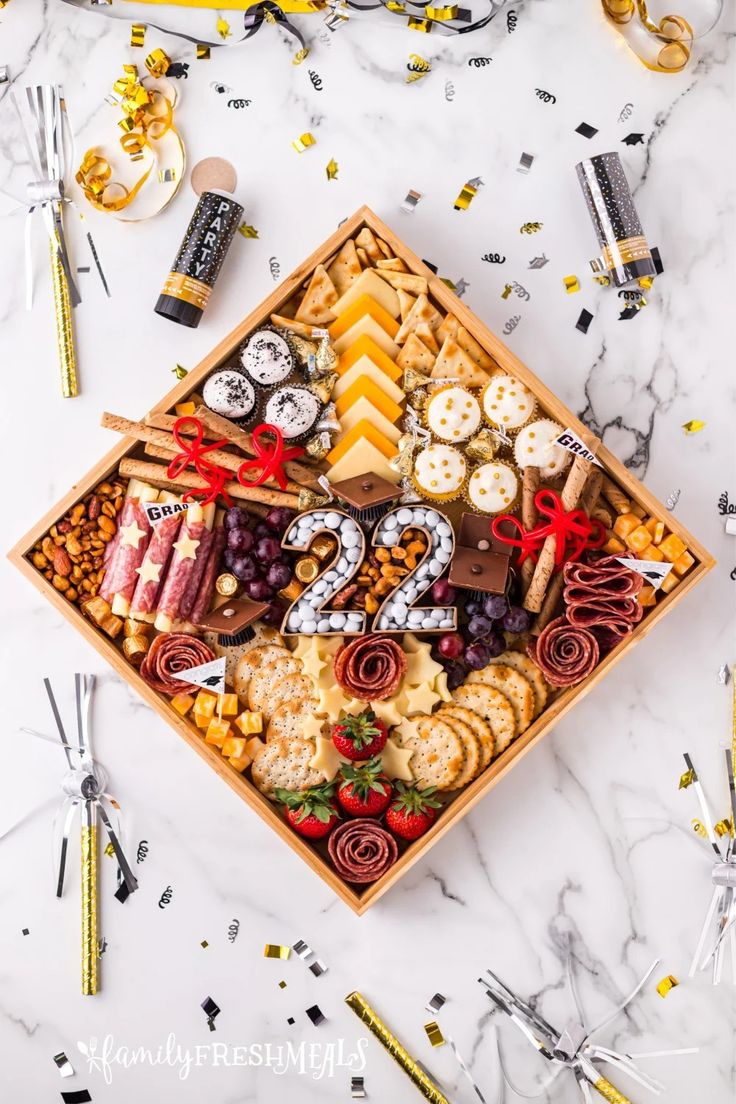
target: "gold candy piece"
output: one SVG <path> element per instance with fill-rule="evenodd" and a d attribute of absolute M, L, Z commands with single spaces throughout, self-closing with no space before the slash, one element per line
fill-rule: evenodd
<path fill-rule="evenodd" d="M 316 143 L 316 140 L 310 132 L 306 132 L 292 142 L 293 148 L 299 153 L 303 153 L 308 148 Z"/>
<path fill-rule="evenodd" d="M 491 460 L 495 456 L 499 446 L 498 438 L 488 429 L 482 429 L 466 443 L 464 451 L 467 458 L 484 462 Z"/>
<path fill-rule="evenodd" d="M 325 432 L 321 432 L 316 434 L 307 441 L 304 447 L 306 453 L 311 459 L 320 460 L 324 458 L 330 450 L 331 444 L 329 434 Z"/>
<path fill-rule="evenodd" d="M 323 494 L 319 494 L 307 488 L 301 488 L 298 494 L 298 498 L 297 509 L 301 512 L 303 512 L 323 506 L 332 501 L 331 497 Z"/>
<path fill-rule="evenodd" d="M 334 387 L 339 377 L 336 372 L 331 372 L 317 380 L 313 381 L 309 386 L 309 390 L 323 403 L 329 402 Z"/>
<path fill-rule="evenodd" d="M 285 960 L 290 957 L 291 949 L 289 946 L 272 944 L 267 943 L 264 948 L 264 957 Z"/>
<path fill-rule="evenodd" d="M 320 573 L 320 564 L 316 557 L 311 555 L 306 555 L 299 558 L 295 567 L 295 577 L 302 583 L 308 584 L 314 581 Z"/>
<path fill-rule="evenodd" d="M 137 635 L 126 637 L 123 642 L 122 649 L 124 655 L 132 665 L 138 667 L 142 662 L 149 649 L 150 643 L 147 637 L 141 633 Z"/>
<path fill-rule="evenodd" d="M 279 591 L 279 595 L 288 601 L 295 601 L 300 595 L 304 588 L 297 578 L 293 578 L 288 585 Z"/>
<path fill-rule="evenodd" d="M 215 588 L 217 593 L 225 597 L 231 597 L 235 595 L 240 587 L 237 579 L 233 574 L 225 572 L 218 576 L 215 583 Z"/>
<path fill-rule="evenodd" d="M 416 370 L 411 368 L 407 368 L 404 373 L 403 382 L 403 390 L 409 392 L 414 391 L 415 389 L 429 385 L 434 382 L 429 376 Z"/>
<path fill-rule="evenodd" d="M 336 541 L 325 533 L 316 537 L 313 541 L 310 547 L 310 552 L 315 555 L 319 560 L 324 561 L 334 554 L 336 550 Z"/>

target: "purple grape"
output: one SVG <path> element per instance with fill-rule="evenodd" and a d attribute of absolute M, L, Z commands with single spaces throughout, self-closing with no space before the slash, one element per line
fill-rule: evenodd
<path fill-rule="evenodd" d="M 493 620 L 497 620 L 503 617 L 508 607 L 507 599 L 501 595 L 488 595 L 484 601 L 484 611 L 487 617 Z"/>
<path fill-rule="evenodd" d="M 433 601 L 441 605 L 450 604 L 456 599 L 456 591 L 445 577 L 438 580 L 432 585 L 431 592 Z"/>
<path fill-rule="evenodd" d="M 234 506 L 227 510 L 224 520 L 224 526 L 228 530 L 246 526 L 249 520 L 246 510 L 238 506 Z"/>
<path fill-rule="evenodd" d="M 492 657 L 491 650 L 486 644 L 479 642 L 475 642 L 467 647 L 464 656 L 467 666 L 474 670 L 480 670 L 486 667 Z"/>
<path fill-rule="evenodd" d="M 270 603 L 268 610 L 262 615 L 261 620 L 266 624 L 273 626 L 280 625 L 286 611 L 286 605 L 277 600 L 275 600 Z"/>
<path fill-rule="evenodd" d="M 236 553 L 232 549 L 226 548 L 223 555 L 223 559 L 226 566 L 230 569 L 232 569 L 234 561 L 238 558 Z"/>
<path fill-rule="evenodd" d="M 272 536 L 272 530 L 262 521 L 258 521 L 253 530 L 253 533 L 256 539 L 259 539 Z"/>
<path fill-rule="evenodd" d="M 487 617 L 480 615 L 476 615 L 471 617 L 468 623 L 468 631 L 471 636 L 475 638 L 486 636 L 492 629 L 494 623 Z"/>
<path fill-rule="evenodd" d="M 447 678 L 447 686 L 450 691 L 457 689 L 464 681 L 466 672 L 460 663 L 450 662 L 445 662 L 444 666 Z"/>
<path fill-rule="evenodd" d="M 266 516 L 265 521 L 266 525 L 275 532 L 282 534 L 296 515 L 294 511 L 286 507 L 273 507 Z"/>
<path fill-rule="evenodd" d="M 281 549 L 279 541 L 270 536 L 259 538 L 255 548 L 255 557 L 262 564 L 267 565 L 272 563 L 280 557 Z"/>
<path fill-rule="evenodd" d="M 232 564 L 231 569 L 233 573 L 241 582 L 248 582 L 255 579 L 258 573 L 257 567 L 251 556 L 247 555 L 239 555 Z"/>
<path fill-rule="evenodd" d="M 254 540 L 253 534 L 247 529 L 240 527 L 229 529 L 227 537 L 227 547 L 237 552 L 248 552 L 253 548 Z"/>
<path fill-rule="evenodd" d="M 506 648 L 506 643 L 501 633 L 495 632 L 491 632 L 484 638 L 483 643 L 488 649 L 490 654 L 490 658 L 495 658 L 503 653 Z"/>
<path fill-rule="evenodd" d="M 464 609 L 469 618 L 470 617 L 483 612 L 483 602 L 475 598 L 470 598 L 464 604 Z"/>
<path fill-rule="evenodd" d="M 273 590 L 265 580 L 256 578 L 249 581 L 245 584 L 244 590 L 247 597 L 254 601 L 261 602 L 268 601 L 273 595 Z"/>
<path fill-rule="evenodd" d="M 510 606 L 503 618 L 502 623 L 504 629 L 511 633 L 523 633 L 528 630 L 530 622 L 530 616 L 527 610 L 517 606 Z"/>
<path fill-rule="evenodd" d="M 286 563 L 276 561 L 270 565 L 266 574 L 266 580 L 268 584 L 277 590 L 284 588 L 290 583 L 292 575 L 291 569 Z"/>

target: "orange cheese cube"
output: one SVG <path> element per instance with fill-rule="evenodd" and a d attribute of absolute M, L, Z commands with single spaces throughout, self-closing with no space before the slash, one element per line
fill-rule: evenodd
<path fill-rule="evenodd" d="M 174 710 L 182 716 L 186 715 L 187 713 L 195 703 L 195 699 L 190 695 L 182 693 L 177 695 L 171 699 L 171 705 Z"/>
<path fill-rule="evenodd" d="M 228 762 L 233 766 L 235 770 L 242 773 L 251 763 L 251 759 L 246 754 L 241 757 L 232 757 L 228 758 Z"/>
<path fill-rule="evenodd" d="M 389 459 L 395 456 L 397 452 L 396 447 L 378 430 L 367 420 L 362 420 L 352 427 L 333 448 L 327 455 L 326 460 L 331 466 L 336 464 L 348 451 L 357 442 L 362 439 L 368 440 L 381 452 Z"/>
<path fill-rule="evenodd" d="M 625 545 L 615 537 L 610 537 L 603 547 L 603 550 L 610 555 L 619 555 L 626 551 Z"/>
<path fill-rule="evenodd" d="M 660 543 L 659 547 L 665 559 L 670 562 L 676 561 L 687 549 L 685 544 L 677 535 L 670 533 L 667 538 Z"/>
<path fill-rule="evenodd" d="M 639 525 L 627 534 L 624 539 L 627 547 L 635 552 L 640 552 L 650 543 L 651 535 L 644 525 Z"/>
<path fill-rule="evenodd" d="M 345 375 L 363 356 L 367 357 L 395 383 L 402 375 L 401 369 L 391 359 L 376 343 L 369 335 L 361 335 L 351 344 L 349 348 L 340 355 L 336 371 L 341 376 Z"/>
<path fill-rule="evenodd" d="M 645 527 L 647 528 L 653 537 L 658 523 L 656 518 L 653 516 L 649 516 L 644 522 Z"/>
<path fill-rule="evenodd" d="M 673 563 L 673 569 L 679 576 L 683 576 L 695 562 L 694 558 L 688 551 L 684 551 Z"/>
<path fill-rule="evenodd" d="M 257 736 L 253 736 L 246 742 L 245 750 L 246 754 L 252 759 L 254 759 L 256 754 L 264 745 L 264 741 Z"/>
<path fill-rule="evenodd" d="M 244 736 L 262 732 L 263 728 L 263 717 L 262 713 L 245 711 L 238 716 L 234 723 Z"/>
<path fill-rule="evenodd" d="M 640 558 L 643 560 L 662 562 L 664 558 L 659 548 L 653 544 L 650 544 L 641 551 Z"/>
<path fill-rule="evenodd" d="M 625 539 L 627 535 L 640 525 L 640 520 L 635 514 L 628 512 L 618 516 L 613 527 L 614 533 L 621 538 Z"/>
<path fill-rule="evenodd" d="M 644 607 L 654 606 L 656 603 L 656 592 L 654 588 L 650 586 L 644 586 L 637 596 L 640 605 Z"/>
<path fill-rule="evenodd" d="M 665 593 L 670 593 L 678 584 L 680 580 L 673 569 L 663 581 L 660 588 Z"/>
<path fill-rule="evenodd" d="M 194 415 L 196 408 L 196 403 L 192 401 L 188 401 L 175 405 L 175 414 L 179 417 L 186 417 Z"/>
<path fill-rule="evenodd" d="M 222 706 L 221 711 L 223 715 L 230 716 L 235 716 L 240 708 L 239 700 L 236 694 L 225 694 L 221 696 L 222 698 Z"/>
<path fill-rule="evenodd" d="M 218 697 L 203 690 L 198 693 L 193 710 L 203 716 L 213 717 Z"/>
<path fill-rule="evenodd" d="M 230 726 L 229 722 L 214 717 L 209 723 L 205 737 L 205 742 L 221 748 L 223 747 L 224 743 L 230 732 Z"/>
<path fill-rule="evenodd" d="M 246 753 L 246 737 L 229 735 L 227 736 L 222 745 L 222 754 L 228 758 L 232 756 L 239 757 Z"/>
<path fill-rule="evenodd" d="M 662 541 L 664 537 L 665 533 L 665 527 L 664 522 L 658 521 L 654 532 L 653 543 L 658 546 Z"/>
<path fill-rule="evenodd" d="M 400 327 L 398 322 L 379 304 L 369 295 L 365 294 L 356 299 L 328 328 L 329 335 L 333 342 L 345 333 L 366 314 L 372 317 L 384 330 L 390 338 L 394 339 Z"/>
<path fill-rule="evenodd" d="M 202 713 L 194 709 L 191 715 L 198 728 L 207 728 L 213 717 Z"/>
<path fill-rule="evenodd" d="M 390 422 L 396 424 L 403 412 L 401 406 L 390 397 L 374 380 L 367 376 L 360 376 L 351 385 L 336 401 L 336 413 L 341 420 L 354 404 L 363 399 L 379 410 L 382 415 Z"/>

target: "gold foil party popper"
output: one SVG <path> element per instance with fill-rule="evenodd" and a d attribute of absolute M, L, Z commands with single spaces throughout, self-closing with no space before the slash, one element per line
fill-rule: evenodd
<path fill-rule="evenodd" d="M 98 964 L 100 955 L 98 933 L 97 857 L 98 853 L 97 820 L 101 820 L 108 834 L 112 851 L 117 859 L 119 887 L 115 895 L 122 903 L 139 886 L 122 850 L 117 801 L 106 791 L 107 775 L 103 768 L 94 760 L 90 736 L 90 709 L 95 681 L 94 676 L 75 674 L 77 736 L 76 746 L 69 741 L 49 679 L 43 680 L 69 770 L 61 781 L 64 797 L 54 821 L 58 858 L 56 895 L 59 899 L 63 893 L 71 827 L 78 811 L 80 816 L 81 862 L 82 995 L 94 995 L 98 989 Z M 56 745 L 54 738 L 25 727 L 22 731 Z"/>

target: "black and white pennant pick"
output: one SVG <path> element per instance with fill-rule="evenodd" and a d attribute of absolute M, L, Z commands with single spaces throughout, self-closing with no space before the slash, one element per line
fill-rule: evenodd
<path fill-rule="evenodd" d="M 182 681 L 204 688 L 216 694 L 225 694 L 225 679 L 226 657 L 222 657 L 188 669 L 173 676 Z"/>
<path fill-rule="evenodd" d="M 655 590 L 659 589 L 672 568 L 674 564 L 655 561 L 650 561 L 624 557 L 615 557 L 621 564 L 641 575 Z"/>
<path fill-rule="evenodd" d="M 579 456 L 601 467 L 603 466 L 593 453 L 589 450 L 581 438 L 572 429 L 567 428 L 557 437 L 554 443 L 560 446 L 570 452 L 575 456 Z"/>

